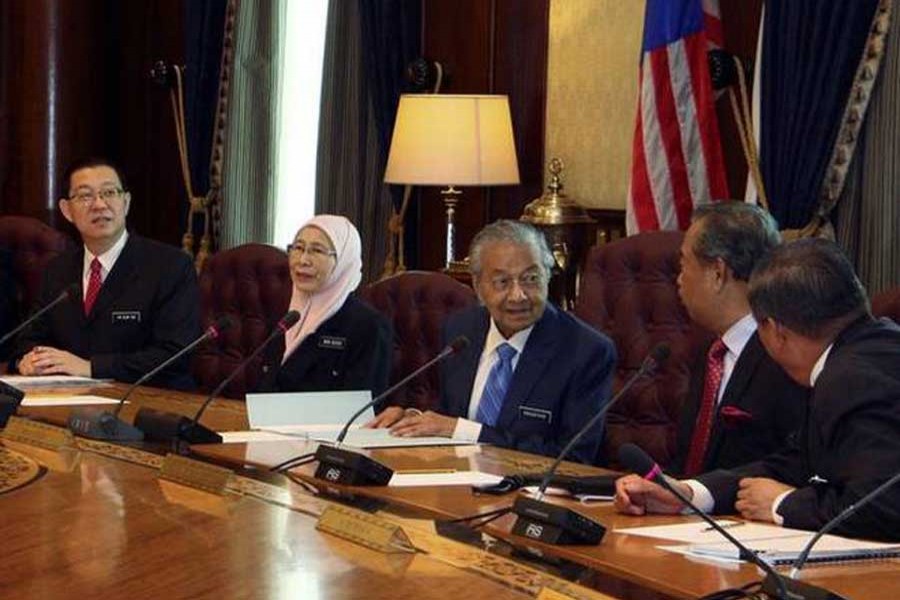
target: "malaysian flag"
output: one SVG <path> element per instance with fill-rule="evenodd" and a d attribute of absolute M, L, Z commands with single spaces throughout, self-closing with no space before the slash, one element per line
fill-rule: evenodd
<path fill-rule="evenodd" d="M 707 61 L 707 50 L 722 45 L 722 32 L 717 0 L 647 0 L 640 71 L 640 86 L 633 149 L 633 161 L 626 215 L 626 227 L 629 235 L 643 231 L 666 229 L 687 229 L 694 207 L 729 196 L 721 150 L 712 88 Z"/>

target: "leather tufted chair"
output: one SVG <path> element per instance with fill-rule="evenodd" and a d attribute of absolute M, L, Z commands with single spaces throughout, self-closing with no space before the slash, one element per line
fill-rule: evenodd
<path fill-rule="evenodd" d="M 878 317 L 887 317 L 900 324 L 900 287 L 895 287 L 876 294 L 871 298 L 872 310 L 873 314 Z"/>
<path fill-rule="evenodd" d="M 289 305 L 292 286 L 285 252 L 272 246 L 250 243 L 217 253 L 206 262 L 199 277 L 202 323 L 204 329 L 222 315 L 229 314 L 236 320 L 235 325 L 218 338 L 201 345 L 194 358 L 193 369 L 195 378 L 203 390 L 211 391 L 250 353 L 263 341 L 277 321 L 284 315 Z M 262 358 L 258 358 L 237 375 L 222 394 L 234 398 L 243 398 L 245 391 L 255 389 L 261 378 Z"/>
<path fill-rule="evenodd" d="M 590 250 L 583 275 L 576 310 L 577 315 L 612 338 L 619 353 L 613 389 L 618 390 L 626 379 L 636 371 L 649 351 L 658 343 L 667 342 L 672 354 L 657 375 L 638 382 L 611 410 L 608 416 L 604 451 L 607 462 L 615 462 L 618 447 L 627 442 L 637 443 L 662 465 L 668 464 L 674 455 L 679 414 L 688 389 L 691 364 L 713 336 L 692 323 L 678 296 L 676 280 L 679 269 L 679 249 L 683 236 L 682 232 L 651 232 L 628 237 Z"/>
<path fill-rule="evenodd" d="M 40 289 L 43 272 L 48 262 L 74 244 L 69 237 L 35 218 L 23 216 L 1 216 L 0 221 L 0 246 L 9 251 L 12 270 L 12 277 L 16 288 L 15 299 L 21 316 L 29 310 L 37 299 Z"/>
<path fill-rule="evenodd" d="M 441 349 L 441 329 L 444 318 L 450 314 L 475 303 L 476 297 L 472 289 L 444 274 L 431 272 L 410 271 L 382 280 L 361 290 L 359 296 L 388 317 L 394 327 L 394 357 L 390 382 L 395 383 L 436 355 Z M 415 407 L 423 410 L 436 408 L 439 398 L 438 369 L 433 369 L 396 392 L 388 403 L 405 407 Z"/>

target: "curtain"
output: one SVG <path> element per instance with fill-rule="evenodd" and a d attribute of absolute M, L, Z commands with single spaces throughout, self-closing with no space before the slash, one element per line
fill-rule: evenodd
<path fill-rule="evenodd" d="M 221 231 L 220 250 L 250 242 L 265 242 L 273 236 L 279 101 L 279 85 L 282 45 L 282 25 L 285 20 L 285 0 L 241 0 L 236 17 L 233 68 L 229 81 L 226 136 L 224 147 Z"/>
<path fill-rule="evenodd" d="M 363 244 L 364 280 L 374 280 L 380 274 L 386 253 L 387 225 L 394 198 L 383 177 L 399 95 L 403 89 L 404 66 L 418 55 L 421 23 L 421 3 L 417 0 L 333 1 L 329 4 L 328 30 L 326 35 L 316 178 L 316 213 L 342 214 L 354 222 L 361 234 Z"/>
<path fill-rule="evenodd" d="M 900 100 L 900 11 L 900 0 L 893 0 L 892 14 L 879 81 L 874 89 L 863 132 L 838 207 L 837 230 L 838 240 L 855 262 L 859 276 L 871 295 L 900 284 L 900 113 L 896 110 Z"/>
<path fill-rule="evenodd" d="M 186 51 L 185 90 L 186 134 L 189 153 L 191 177 L 194 189 L 198 194 L 205 194 L 209 187 L 210 157 L 212 146 L 214 119 L 219 85 L 219 72 L 222 58 L 224 29 L 227 0 L 193 0 L 184 4 L 185 18 L 185 44 Z"/>
<path fill-rule="evenodd" d="M 819 0 L 777 0 L 766 3 L 762 63 L 760 163 L 773 214 L 782 228 L 802 228 L 810 221 L 819 204 L 824 174 L 830 158 L 852 82 L 864 48 L 878 0 L 854 0 L 850 2 L 823 2 Z"/>

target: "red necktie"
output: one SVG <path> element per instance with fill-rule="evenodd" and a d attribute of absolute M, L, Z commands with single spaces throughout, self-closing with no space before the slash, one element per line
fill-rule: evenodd
<path fill-rule="evenodd" d="M 685 476 L 692 476 L 701 472 L 712 428 L 719 388 L 722 380 L 724 368 L 724 358 L 728 349 L 721 339 L 717 339 L 710 347 L 707 354 L 706 374 L 702 397 L 685 466 Z"/>
<path fill-rule="evenodd" d="M 102 284 L 101 273 L 101 262 L 95 257 L 90 264 L 90 272 L 87 290 L 84 300 L 84 312 L 85 316 L 89 316 L 99 293 Z"/>

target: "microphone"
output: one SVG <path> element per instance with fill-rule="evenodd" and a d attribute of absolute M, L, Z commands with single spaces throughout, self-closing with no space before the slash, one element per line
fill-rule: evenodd
<path fill-rule="evenodd" d="M 60 294 L 29 317 L 23 322 L 0 338 L 0 347 L 6 342 L 31 324 L 43 315 L 68 298 L 77 296 L 80 289 L 79 284 L 75 283 L 65 288 Z"/>
<path fill-rule="evenodd" d="M 222 437 L 213 431 L 199 424 L 199 420 L 212 401 L 243 369 L 278 337 L 284 334 L 300 320 L 300 313 L 295 310 L 290 310 L 280 319 L 265 340 L 255 348 L 253 352 L 243 359 L 219 385 L 211 391 L 192 418 L 182 417 L 174 431 L 170 426 L 168 438 L 177 437 L 191 443 L 222 443 Z"/>
<path fill-rule="evenodd" d="M 25 395 L 23 391 L 0 380 L 0 427 L 5 427 L 10 417 L 15 414 Z"/>
<path fill-rule="evenodd" d="M 316 478 L 347 485 L 386 485 L 394 473 L 391 469 L 364 455 L 339 448 L 354 421 L 369 408 L 374 406 L 444 359 L 461 351 L 469 345 L 469 339 L 464 336 L 458 336 L 442 349 L 437 355 L 377 396 L 358 410 L 347 422 L 336 437 L 336 446 L 320 445 L 314 456 L 320 463 L 315 474 Z M 281 472 L 305 462 L 311 455 L 305 454 L 290 459 L 272 467 L 270 471 Z"/>
<path fill-rule="evenodd" d="M 888 480 L 880 485 L 857 501 L 844 509 L 836 516 L 827 523 L 814 535 L 803 549 L 793 564 L 790 574 L 791 579 L 796 578 L 806 562 L 812 549 L 822 536 L 826 534 L 855 513 L 864 506 L 880 495 L 889 488 L 896 484 L 900 479 L 900 472 Z M 767 589 L 765 580 L 763 584 L 763 589 Z"/>
<path fill-rule="evenodd" d="M 755 553 L 738 540 L 706 513 L 698 508 L 675 487 L 669 481 L 662 470 L 644 450 L 632 443 L 626 443 L 619 448 L 618 457 L 620 462 L 630 470 L 647 480 L 653 481 L 674 495 L 682 503 L 717 532 L 738 548 L 740 559 L 752 562 L 762 569 L 767 575 L 767 580 L 771 580 L 775 598 L 790 600 L 801 600 L 807 598 L 828 598 L 832 596 L 816 596 L 798 595 L 789 591 L 785 579 Z"/>
<path fill-rule="evenodd" d="M 224 331 L 231 327 L 234 321 L 228 315 L 221 317 L 198 338 L 134 382 L 128 389 L 112 413 L 88 408 L 76 409 L 71 412 L 68 419 L 68 427 L 76 434 L 94 439 L 118 441 L 142 441 L 144 437 L 144 430 L 138 426 L 136 415 L 135 425 L 131 425 L 119 419 L 118 416 L 127 399 L 136 388 L 185 355 L 205 340 L 216 338 Z"/>
<path fill-rule="evenodd" d="M 598 544 L 605 533 L 605 528 L 600 524 L 571 509 L 543 501 L 543 496 L 559 465 L 579 440 L 590 431 L 639 379 L 651 373 L 667 360 L 672 351 L 667 343 L 660 343 L 654 347 L 644 360 L 639 368 L 622 387 L 571 439 L 544 474 L 539 487 L 537 498 L 522 496 L 515 500 L 511 511 L 518 516 L 513 528 L 514 534 L 539 540 L 551 544 Z"/>

